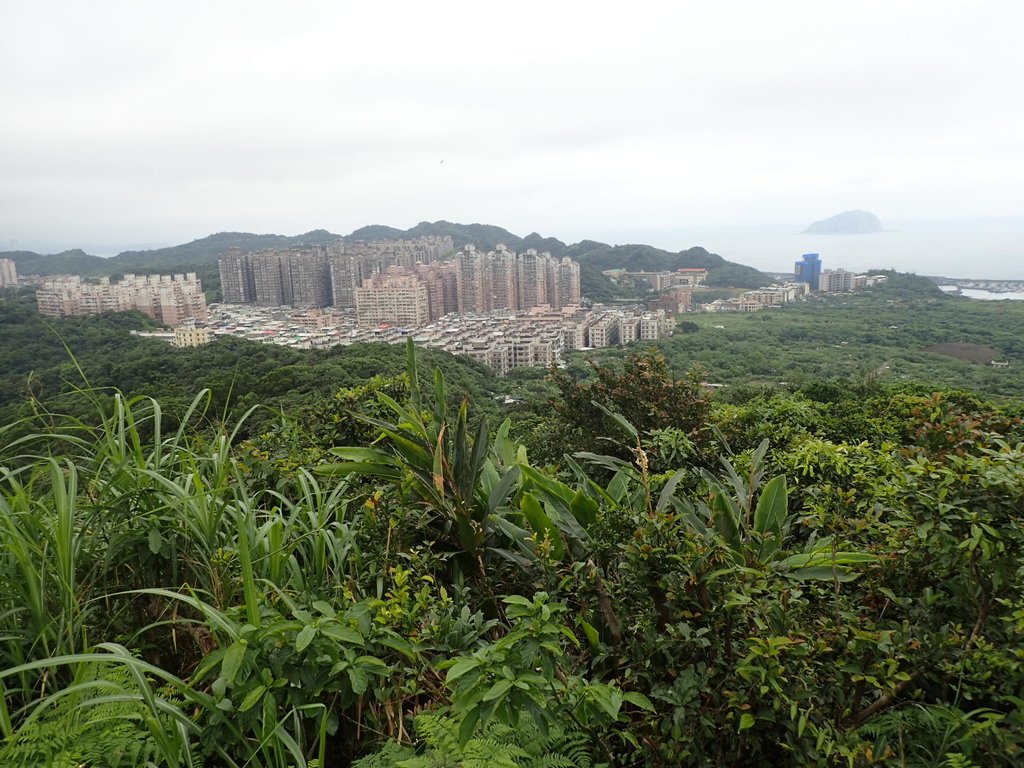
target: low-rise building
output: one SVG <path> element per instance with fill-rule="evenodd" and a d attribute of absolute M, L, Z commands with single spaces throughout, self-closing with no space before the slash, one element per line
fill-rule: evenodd
<path fill-rule="evenodd" d="M 175 327 L 173 345 L 180 348 L 201 346 L 207 344 L 211 341 L 211 334 L 210 329 L 206 327 L 184 326 Z"/>
<path fill-rule="evenodd" d="M 600 305 L 591 311 L 573 305 L 557 309 L 541 306 L 530 311 L 476 314 L 450 314 L 414 329 L 410 324 L 392 323 L 365 325 L 351 312 L 318 315 L 332 318 L 332 323 L 314 324 L 308 321 L 316 313 L 297 313 L 285 308 L 265 308 L 245 306 L 213 305 L 209 328 L 213 336 L 229 335 L 296 348 L 322 348 L 368 342 L 403 343 L 411 336 L 418 345 L 474 358 L 504 376 L 516 367 L 529 366 L 549 367 L 560 363 L 565 350 L 585 348 L 591 344 L 590 329 L 597 324 L 603 329 L 606 345 L 621 340 L 614 334 L 608 343 L 609 332 L 622 321 L 636 326 L 636 340 L 660 338 L 671 333 L 675 317 L 638 308 L 611 308 Z"/>
<path fill-rule="evenodd" d="M 612 313 L 605 313 L 600 316 L 590 325 L 588 337 L 588 346 L 595 348 L 602 348 L 616 345 L 619 340 L 619 315 Z"/>

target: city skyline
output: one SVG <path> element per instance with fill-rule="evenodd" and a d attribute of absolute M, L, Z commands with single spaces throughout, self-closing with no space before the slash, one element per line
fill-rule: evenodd
<path fill-rule="evenodd" d="M 581 303 L 580 263 L 566 257 L 557 258 L 529 247 L 520 254 L 500 243 L 492 250 L 478 250 L 471 244 L 456 252 L 451 237 L 428 236 L 414 239 L 346 242 L 246 252 L 235 246 L 217 258 L 224 303 L 253 305 L 269 307 L 277 306 L 354 308 L 362 324 L 395 323 L 419 326 L 451 313 L 482 313 L 523 310 L 544 306 L 557 310 Z M 682 270 L 704 274 L 706 270 Z"/>

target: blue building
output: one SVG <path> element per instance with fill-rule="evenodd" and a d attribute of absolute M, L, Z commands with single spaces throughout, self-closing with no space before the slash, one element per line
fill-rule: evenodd
<path fill-rule="evenodd" d="M 811 290 L 818 291 L 819 287 L 821 271 L 821 262 L 819 254 L 814 253 L 802 255 L 802 261 L 796 262 L 794 271 L 795 279 L 800 282 L 804 282 L 810 284 Z"/>

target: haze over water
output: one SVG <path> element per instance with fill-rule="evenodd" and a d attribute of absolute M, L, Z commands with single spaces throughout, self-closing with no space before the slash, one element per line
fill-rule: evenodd
<path fill-rule="evenodd" d="M 802 235 L 798 228 L 769 227 L 747 228 L 699 228 L 627 233 L 637 239 L 616 242 L 645 242 L 674 251 L 698 245 L 729 260 L 770 272 L 789 272 L 802 253 L 820 253 L 824 268 L 844 268 L 855 272 L 881 267 L 919 274 L 959 278 L 1024 280 L 1024 220 L 944 222 L 890 222 L 882 219 L 887 231 L 865 235 Z"/>

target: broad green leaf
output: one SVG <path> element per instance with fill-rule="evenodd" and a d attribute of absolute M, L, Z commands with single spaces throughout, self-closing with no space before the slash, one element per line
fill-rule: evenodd
<path fill-rule="evenodd" d="M 215 697 L 220 698 L 224 696 L 226 692 L 228 682 L 227 679 L 221 676 L 215 679 L 211 686 L 211 691 Z"/>
<path fill-rule="evenodd" d="M 617 700 L 612 696 L 613 691 L 606 684 L 596 683 L 592 683 L 589 687 L 590 696 L 599 707 L 613 719 L 617 717 L 622 700 L 620 695 Z"/>
<path fill-rule="evenodd" d="M 444 430 L 443 425 L 440 433 L 439 433 L 436 445 L 434 448 L 432 470 L 432 478 L 434 488 L 439 495 L 445 493 L 445 481 L 444 470 L 445 462 L 443 434 Z"/>
<path fill-rule="evenodd" d="M 561 503 L 567 510 L 574 496 L 574 492 L 571 487 L 540 470 L 525 463 L 521 468 L 524 479 L 533 485 L 532 489 L 553 503 Z"/>
<path fill-rule="evenodd" d="M 476 726 L 480 719 L 482 712 L 480 707 L 474 706 L 465 713 L 459 729 L 459 740 L 460 746 L 466 746 L 473 736 Z"/>
<path fill-rule="evenodd" d="M 810 567 L 800 568 L 783 573 L 788 578 L 801 581 L 806 580 L 850 582 L 854 580 L 860 575 L 852 572 L 841 566 L 834 568 L 830 566 L 812 566 Z"/>
<path fill-rule="evenodd" d="M 295 648 L 297 652 L 302 652 L 308 647 L 314 638 L 317 632 L 317 629 L 315 625 L 310 624 L 305 626 L 297 635 L 295 643 Z"/>
<path fill-rule="evenodd" d="M 571 513 L 584 528 L 592 527 L 596 522 L 599 508 L 597 502 L 590 496 L 581 489 L 576 492 L 571 501 L 569 507 Z"/>
<path fill-rule="evenodd" d="M 410 335 L 407 339 L 406 350 L 407 374 L 408 374 L 410 391 L 410 405 L 418 414 L 421 407 L 421 401 L 416 360 L 414 343 L 413 339 Z"/>
<path fill-rule="evenodd" d="M 742 732 L 753 727 L 756 721 L 754 716 L 749 713 L 743 713 L 740 719 L 738 731 Z"/>
<path fill-rule="evenodd" d="M 244 698 L 238 709 L 239 712 L 246 712 L 258 703 L 266 691 L 266 686 L 261 684 L 249 691 Z"/>
<path fill-rule="evenodd" d="M 655 708 L 654 706 L 647 696 L 639 692 L 625 692 L 623 695 L 623 699 L 628 702 L 639 708 L 647 711 L 654 712 Z"/>
<path fill-rule="evenodd" d="M 475 489 L 479 481 L 480 474 L 486 460 L 490 444 L 489 437 L 489 429 L 486 419 L 481 419 L 474 440 L 472 450 L 469 454 L 467 466 L 460 476 L 460 490 L 462 497 L 468 501 L 473 497 Z M 478 519 L 482 517 L 485 511 L 481 507 L 477 512 Z"/>
<path fill-rule="evenodd" d="M 781 539 L 782 526 L 787 514 L 787 506 L 788 500 L 785 476 L 778 475 L 766 483 L 760 495 L 754 515 L 754 530 L 760 533 L 774 533 L 778 539 Z"/>
<path fill-rule="evenodd" d="M 514 681 L 507 679 L 502 679 L 494 683 L 488 691 L 482 696 L 482 701 L 487 702 L 496 700 L 504 696 L 513 685 Z"/>
<path fill-rule="evenodd" d="M 396 651 L 402 654 L 411 660 L 415 659 L 417 654 L 412 645 L 406 640 L 396 635 L 375 638 L 375 642 L 380 645 Z"/>
<path fill-rule="evenodd" d="M 520 475 L 520 471 L 518 466 L 510 466 L 501 477 L 501 479 L 494 487 L 490 493 L 488 499 L 488 513 L 494 514 L 498 507 L 504 504 L 513 490 Z"/>
<path fill-rule="evenodd" d="M 684 469 L 680 469 L 671 476 L 664 486 L 660 494 L 656 507 L 656 512 L 662 513 L 672 498 L 676 488 L 681 480 L 688 474 L 688 470 Z"/>
<path fill-rule="evenodd" d="M 333 619 L 336 615 L 334 608 L 328 603 L 321 600 L 317 600 L 312 603 L 312 607 L 324 616 L 328 618 Z"/>
<path fill-rule="evenodd" d="M 564 557 L 565 551 L 564 544 L 560 533 L 534 496 L 529 493 L 522 495 L 520 506 L 522 511 L 528 522 L 539 538 L 547 538 L 551 543 L 551 551 L 556 560 L 560 560 Z"/>
<path fill-rule="evenodd" d="M 434 375 L 434 396 L 433 413 L 435 424 L 440 424 L 445 420 L 447 407 L 447 400 L 445 388 L 444 376 L 439 368 L 435 368 Z"/>
<path fill-rule="evenodd" d="M 374 448 L 354 447 L 344 446 L 344 447 L 332 447 L 329 452 L 333 455 L 347 462 L 362 462 L 369 463 L 394 464 L 394 459 L 391 454 Z"/>
<path fill-rule="evenodd" d="M 448 670 L 445 681 L 447 685 L 451 685 L 456 680 L 471 670 L 477 668 L 481 662 L 472 658 L 459 659 L 454 665 L 452 665 Z"/>
<path fill-rule="evenodd" d="M 631 479 L 632 471 L 620 470 L 613 477 L 609 483 L 606 490 L 608 495 L 616 504 L 620 504 L 623 500 L 629 487 L 629 483 Z"/>
<path fill-rule="evenodd" d="M 347 671 L 348 677 L 353 691 L 356 695 L 360 695 L 366 691 L 369 679 L 366 673 L 362 668 L 354 666 L 350 666 Z"/>
<path fill-rule="evenodd" d="M 516 459 L 515 454 L 516 443 L 508 437 L 511 427 L 511 420 L 506 418 L 499 427 L 495 435 L 493 446 L 493 451 L 500 464 L 505 465 L 510 465 L 514 463 Z"/>
<path fill-rule="evenodd" d="M 777 566 L 781 568 L 797 568 L 824 565 L 845 565 L 873 563 L 878 559 L 873 555 L 866 553 L 836 551 L 835 553 L 828 549 L 818 549 L 812 552 L 795 554 L 778 561 Z"/>
<path fill-rule="evenodd" d="M 338 642 L 353 645 L 363 646 L 365 643 L 364 639 L 360 633 L 353 629 L 333 623 L 325 623 L 319 627 L 319 631 L 327 637 Z"/>
<path fill-rule="evenodd" d="M 393 466 L 366 462 L 345 462 L 343 463 L 321 465 L 314 468 L 316 473 L 333 476 L 337 475 L 346 476 L 352 474 L 361 474 L 393 480 L 401 480 L 403 471 Z"/>
<path fill-rule="evenodd" d="M 581 620 L 581 625 L 588 642 L 592 649 L 598 648 L 599 644 L 599 635 L 595 627 L 586 621 Z"/>
<path fill-rule="evenodd" d="M 163 542 L 163 539 L 158 528 L 154 527 L 149 530 L 148 539 L 148 544 L 150 551 L 154 554 L 159 554 L 161 550 Z"/>
<path fill-rule="evenodd" d="M 713 517 L 716 529 L 728 545 L 734 550 L 739 550 L 741 545 L 739 531 L 739 522 L 736 510 L 725 492 L 720 489 L 716 492 L 712 505 Z"/>
<path fill-rule="evenodd" d="M 222 663 L 221 676 L 233 685 L 245 656 L 248 644 L 247 640 L 243 639 L 239 639 L 233 643 L 227 650 Z"/>

